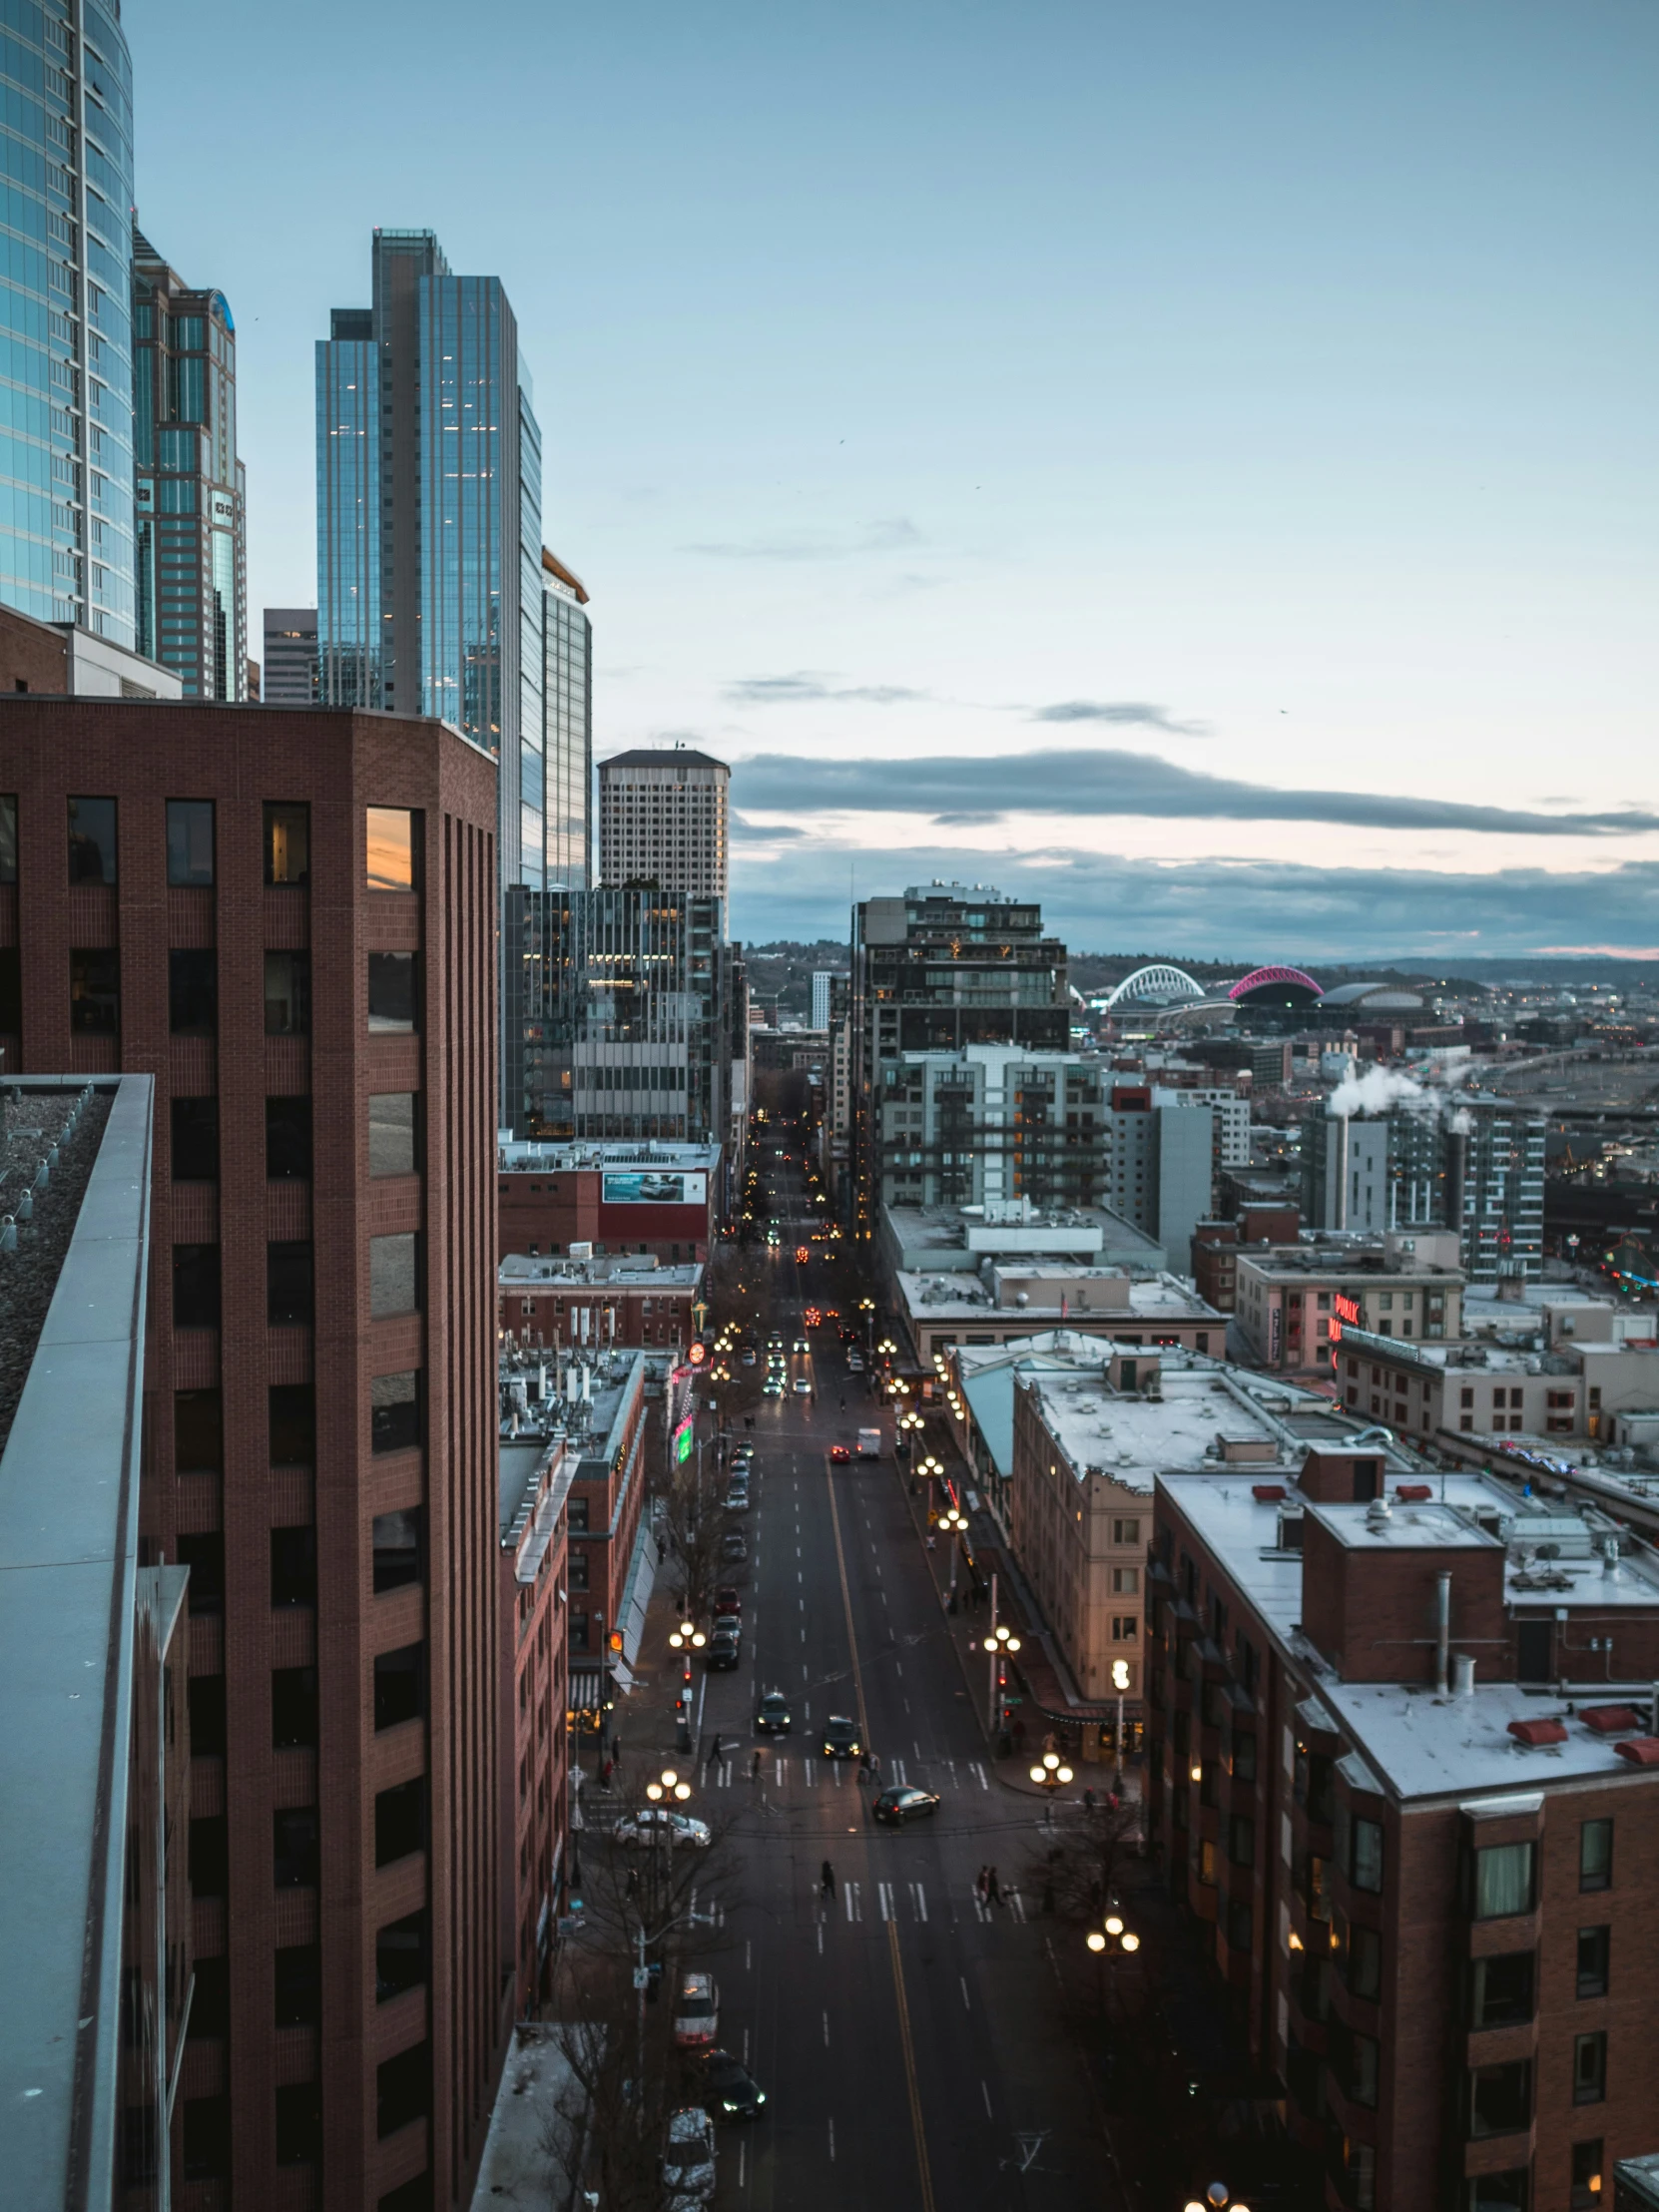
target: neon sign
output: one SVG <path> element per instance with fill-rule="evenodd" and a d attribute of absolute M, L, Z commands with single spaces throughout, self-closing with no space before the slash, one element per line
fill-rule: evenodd
<path fill-rule="evenodd" d="M 1363 1318 L 1359 1302 L 1346 1294 L 1338 1293 L 1334 1297 L 1334 1305 L 1336 1313 L 1343 1322 L 1351 1326 L 1360 1326 Z"/>

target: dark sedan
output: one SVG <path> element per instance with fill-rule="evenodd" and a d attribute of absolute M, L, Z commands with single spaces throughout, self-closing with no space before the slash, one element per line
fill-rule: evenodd
<path fill-rule="evenodd" d="M 939 1795 L 913 1787 L 895 1786 L 882 1790 L 874 1801 L 872 1809 L 873 1817 L 878 1823 L 898 1827 L 916 1819 L 927 1817 L 937 1812 L 941 1802 Z"/>
<path fill-rule="evenodd" d="M 823 1756 L 830 1758 L 855 1758 L 860 1756 L 862 1748 L 856 1724 L 848 1717 L 831 1715 L 826 1721 L 822 1732 L 821 1745 Z"/>
<path fill-rule="evenodd" d="M 747 2068 L 731 2053 L 719 2048 L 710 2051 L 703 2063 L 703 2094 L 705 2109 L 716 2119 L 745 2120 L 759 2118 L 766 2107 L 767 2097 Z"/>
<path fill-rule="evenodd" d="M 788 1733 L 792 1726 L 792 1715 L 789 1702 L 781 1691 L 773 1690 L 762 1699 L 757 1713 L 756 1726 L 758 1731 L 772 1733 Z"/>

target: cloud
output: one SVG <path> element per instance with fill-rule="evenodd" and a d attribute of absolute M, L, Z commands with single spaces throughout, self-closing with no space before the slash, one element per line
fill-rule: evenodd
<path fill-rule="evenodd" d="M 811 832 L 801 827 L 789 826 L 766 828 L 755 825 L 735 810 L 730 817 L 729 832 L 732 843 L 774 844 L 781 841 L 806 839 Z"/>
<path fill-rule="evenodd" d="M 924 701 L 934 696 L 928 692 L 895 686 L 839 686 L 829 678 L 809 672 L 799 672 L 794 675 L 740 679 L 726 686 L 725 697 L 743 705 L 801 704 L 834 702 L 854 702 L 881 705 Z"/>
<path fill-rule="evenodd" d="M 1098 702 L 1078 700 L 1051 704 L 1034 710 L 1029 718 L 1038 723 L 1061 724 L 1097 723 L 1122 727 L 1150 727 L 1171 735 L 1192 737 L 1209 735 L 1208 725 L 1175 721 L 1162 706 L 1141 702 Z"/>
<path fill-rule="evenodd" d="M 1006 820 L 1005 815 L 995 812 L 960 811 L 940 813 L 929 818 L 935 827 L 979 827 L 997 824 Z"/>
<path fill-rule="evenodd" d="M 824 837 L 792 845 L 787 869 L 734 857 L 733 925 L 747 939 L 843 935 L 847 926 L 849 860 L 856 867 L 856 898 L 897 893 L 909 884 L 964 877 L 1041 900 L 1045 929 L 1078 951 L 1126 951 L 1152 947 L 1195 958 L 1236 962 L 1240 971 L 1275 958 L 1320 970 L 1320 962 L 1423 958 L 1455 969 L 1458 956 L 1524 957 L 1582 944 L 1604 957 L 1644 958 L 1659 944 L 1659 862 L 1629 862 L 1605 871 L 1552 872 L 1535 867 L 1466 874 L 1407 868 L 1341 869 L 1280 862 L 1199 860 L 1175 865 L 1054 848 L 1032 853 L 965 852 L 941 842 L 870 854 Z"/>
<path fill-rule="evenodd" d="M 838 535 L 804 532 L 740 541 L 697 541 L 680 548 L 683 552 L 718 559 L 788 562 L 832 561 L 912 548 L 923 542 L 922 532 L 905 516 L 874 520 L 858 531 Z"/>
<path fill-rule="evenodd" d="M 930 797 L 951 799 L 959 813 L 1115 816 L 1189 820 L 1308 821 L 1389 830 L 1548 836 L 1625 834 L 1659 830 L 1659 814 L 1631 811 L 1549 814 L 1394 794 L 1276 788 L 1198 772 L 1135 751 L 1040 750 L 1012 755 L 835 760 L 763 754 L 734 767 L 735 794 L 749 809 L 791 814 L 873 812 L 926 813 Z"/>

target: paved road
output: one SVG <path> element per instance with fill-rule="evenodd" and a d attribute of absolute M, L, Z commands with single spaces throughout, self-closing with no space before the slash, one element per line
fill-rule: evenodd
<path fill-rule="evenodd" d="M 890 1458 L 831 1467 L 827 1448 L 876 1418 L 829 1330 L 813 1333 L 816 1399 L 762 1400 L 756 1411 L 757 1474 L 742 1668 L 702 1684 L 701 1734 L 738 1747 L 699 1779 L 696 1811 L 732 1820 L 748 1896 L 717 1964 L 723 1991 L 722 2040 L 748 2058 L 771 2098 L 765 2122 L 724 2130 L 718 2203 L 769 2212 L 871 2205 L 923 2212 L 1017 2212 L 1119 2204 L 1086 2075 L 1060 2024 L 1050 1940 L 1062 1940 L 1017 1888 L 1037 1835 L 1038 1808 L 995 1785 Z M 831 1712 L 854 1717 L 890 1781 L 912 1781 L 943 1795 L 938 1816 L 897 1833 L 873 1827 L 854 1765 L 826 1761 L 814 1732 Z M 756 1701 L 773 1687 L 795 1700 L 798 1726 L 788 1739 L 764 1739 L 762 1779 L 750 1780 Z M 769 1317 L 793 1343 L 802 1310 L 798 1272 L 787 1252 L 762 1266 L 776 1289 Z M 975 1872 L 996 1864 L 1009 1904 L 988 1914 L 974 1899 Z M 827 1857 L 834 1868 L 834 1899 L 820 1896 L 820 1868 Z"/>

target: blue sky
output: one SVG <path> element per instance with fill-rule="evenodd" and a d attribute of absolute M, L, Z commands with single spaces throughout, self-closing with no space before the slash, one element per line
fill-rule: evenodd
<path fill-rule="evenodd" d="M 311 345 L 331 304 L 366 301 L 371 226 L 431 224 L 457 270 L 499 272 L 513 296 L 547 445 L 546 541 L 590 582 L 598 643 L 597 751 L 682 737 L 734 761 L 736 929 L 756 937 L 839 929 L 848 896 L 942 873 L 1035 889 L 1069 942 L 1258 957 L 1659 947 L 1659 842 L 1655 776 L 1655 133 L 1659 19 L 1648 0 L 1120 5 L 612 6 L 559 12 L 510 0 L 479 17 L 412 0 L 266 12 L 128 0 L 137 82 L 140 221 L 191 281 L 221 284 L 237 313 L 254 607 L 313 596 Z"/>

